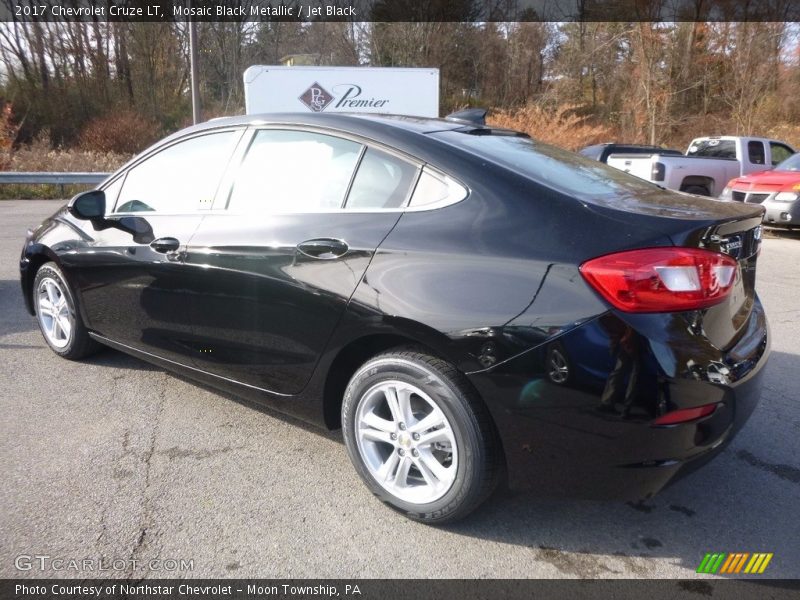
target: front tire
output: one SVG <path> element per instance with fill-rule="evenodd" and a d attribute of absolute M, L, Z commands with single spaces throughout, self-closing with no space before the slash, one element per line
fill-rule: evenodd
<path fill-rule="evenodd" d="M 342 427 L 348 454 L 362 480 L 378 498 L 415 520 L 439 524 L 455 521 L 469 514 L 489 496 L 498 482 L 501 466 L 499 442 L 487 409 L 458 371 L 451 365 L 438 358 L 413 350 L 395 350 L 373 357 L 354 374 L 347 387 L 342 407 Z"/>
<path fill-rule="evenodd" d="M 99 344 L 90 338 L 78 310 L 75 297 L 61 269 L 52 261 L 42 265 L 37 272 L 34 280 L 32 292 L 37 321 L 44 339 L 53 352 L 66 359 L 77 360 L 84 358 L 94 353 L 100 348 Z"/>

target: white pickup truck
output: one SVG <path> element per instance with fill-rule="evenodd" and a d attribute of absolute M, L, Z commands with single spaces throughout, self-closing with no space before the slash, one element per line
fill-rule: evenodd
<path fill-rule="evenodd" d="M 731 179 L 757 171 L 769 170 L 796 151 L 784 142 L 764 138 L 727 136 L 698 137 L 691 142 L 685 155 L 654 154 L 650 155 L 634 154 L 613 154 L 608 157 L 607 164 L 641 178 L 671 189 L 707 196 L 718 196 Z"/>

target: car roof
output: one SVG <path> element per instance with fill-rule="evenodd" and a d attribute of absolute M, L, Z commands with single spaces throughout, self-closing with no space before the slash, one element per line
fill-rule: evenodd
<path fill-rule="evenodd" d="M 431 138 L 424 134 L 451 131 L 525 135 L 521 133 L 455 120 L 383 114 L 332 113 L 328 114 L 310 113 L 273 113 L 216 118 L 178 131 L 157 142 L 138 156 L 154 152 L 185 137 L 226 128 L 265 125 L 288 125 L 296 127 L 317 127 L 335 133 L 348 134 L 391 147 L 427 161 L 431 160 Z M 447 152 L 440 148 L 436 154 L 440 160 L 443 154 L 452 153 L 452 144 Z M 127 168 L 137 157 L 122 167 Z"/>
<path fill-rule="evenodd" d="M 472 129 L 481 127 L 472 124 L 444 119 L 385 114 L 345 113 L 271 113 L 217 118 L 183 130 L 182 134 L 222 127 L 244 125 L 287 124 L 306 126 L 315 126 L 354 132 L 362 132 L 367 130 L 382 131 L 389 129 L 396 129 L 425 134 L 433 132 L 467 128 Z"/>
<path fill-rule="evenodd" d="M 125 170 L 144 156 L 149 155 L 185 137 L 227 128 L 266 125 L 288 125 L 298 127 L 317 127 L 335 133 L 349 134 L 389 146 L 424 160 L 430 160 L 431 147 L 429 133 L 449 131 L 473 132 L 479 130 L 486 133 L 494 132 L 508 134 L 508 131 L 461 121 L 443 119 L 384 114 L 326 113 L 272 113 L 215 118 L 180 130 L 158 141 L 123 165 L 117 172 Z M 436 156 L 440 158 L 450 152 L 439 149 Z"/>

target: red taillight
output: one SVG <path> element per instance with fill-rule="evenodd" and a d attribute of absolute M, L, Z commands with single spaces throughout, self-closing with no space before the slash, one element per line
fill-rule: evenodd
<path fill-rule="evenodd" d="M 712 414 L 716 409 L 719 404 L 710 404 L 697 407 L 677 410 L 669 412 L 657 418 L 652 422 L 651 426 L 661 426 L 678 424 L 696 420 Z"/>
<path fill-rule="evenodd" d="M 640 313 L 694 310 L 712 306 L 724 300 L 730 292 L 736 279 L 737 263 L 733 258 L 724 254 L 693 248 L 666 247 L 634 250 L 601 256 L 583 263 L 580 268 L 581 273 L 590 285 L 615 307 L 623 311 Z"/>

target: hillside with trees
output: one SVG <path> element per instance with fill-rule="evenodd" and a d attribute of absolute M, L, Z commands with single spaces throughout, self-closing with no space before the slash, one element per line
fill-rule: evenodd
<path fill-rule="evenodd" d="M 491 106 L 494 122 L 527 130 L 531 135 L 573 149 L 597 141 L 643 142 L 683 148 L 693 136 L 718 133 L 771 135 L 800 147 L 800 56 L 797 23 L 681 22 L 457 23 L 253 22 L 199 23 L 201 90 L 204 118 L 244 112 L 242 73 L 251 64 L 277 64 L 285 54 L 310 54 L 321 65 L 422 66 L 441 69 L 442 114 L 463 106 Z M 74 149 L 122 157 L 135 153 L 157 138 L 191 122 L 187 23 L 15 23 L 0 26 L 0 56 L 5 67 L 0 73 L 0 100 L 6 105 L 2 126 L 6 168 L 22 168 L 8 156 L 34 143 L 40 156 L 44 148 Z"/>

